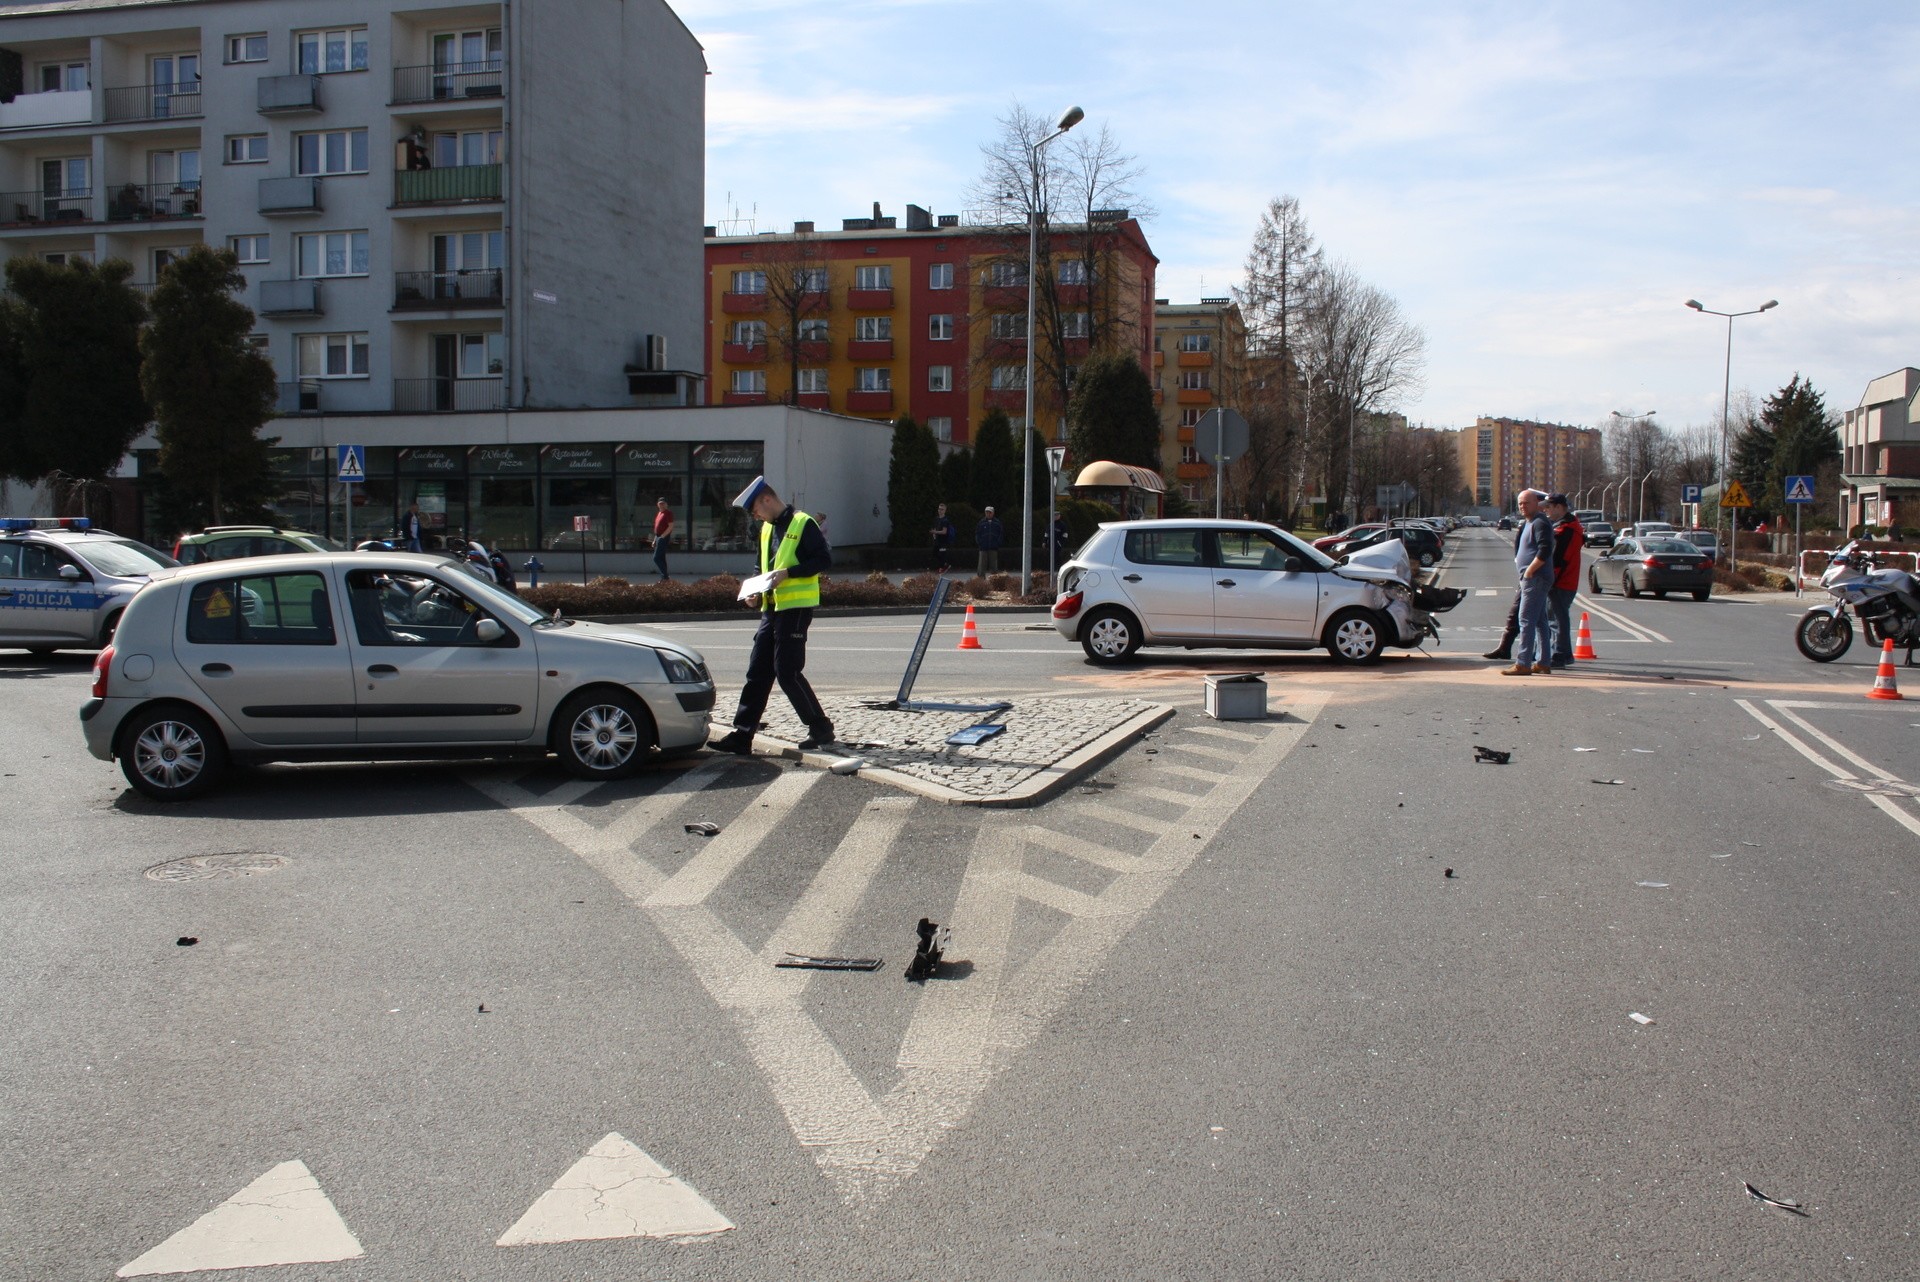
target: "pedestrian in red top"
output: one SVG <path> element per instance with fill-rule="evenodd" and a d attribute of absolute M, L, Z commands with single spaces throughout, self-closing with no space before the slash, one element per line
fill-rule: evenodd
<path fill-rule="evenodd" d="M 666 558 L 674 525 L 674 517 L 665 498 L 661 498 L 657 500 L 653 529 L 653 559 L 662 582 L 670 580 Z"/>
<path fill-rule="evenodd" d="M 1553 565 L 1555 577 L 1549 595 L 1552 665 L 1561 669 L 1573 664 L 1570 610 L 1579 588 L 1585 535 L 1583 527 L 1570 511 L 1565 494 L 1551 494 L 1545 501 L 1547 515 L 1553 523 L 1554 539 Z"/>

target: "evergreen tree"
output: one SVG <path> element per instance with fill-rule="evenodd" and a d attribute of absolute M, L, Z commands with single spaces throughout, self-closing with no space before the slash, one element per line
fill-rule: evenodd
<path fill-rule="evenodd" d="M 1135 357 L 1116 353 L 1091 357 L 1081 367 L 1068 412 L 1069 450 L 1079 465 L 1105 460 L 1161 471 L 1159 418 L 1153 403 L 1151 379 Z M 1044 454 L 1039 462 L 1044 471 Z"/>
<path fill-rule="evenodd" d="M 1784 490 L 1787 476 L 1817 474 L 1822 465 L 1839 458 L 1843 449 L 1836 424 L 1825 408 L 1823 397 L 1796 373 L 1788 384 L 1766 402 L 1760 418 L 1771 431 L 1772 447 L 1766 481 L 1768 509 L 1775 512 L 1785 511 Z"/>
<path fill-rule="evenodd" d="M 961 448 L 951 451 L 940 463 L 940 492 L 941 500 L 950 504 L 969 503 L 972 486 L 973 458 L 971 451 Z"/>
<path fill-rule="evenodd" d="M 142 338 L 142 382 L 155 413 L 162 476 L 175 506 L 202 522 L 220 523 L 259 516 L 274 489 L 267 451 L 271 441 L 260 438 L 259 429 L 273 415 L 276 389 L 273 365 L 245 342 L 254 325 L 254 313 L 232 295 L 245 284 L 232 251 L 200 247 L 168 264 L 152 296 L 153 321 Z"/>
<path fill-rule="evenodd" d="M 1773 472 L 1776 441 L 1773 429 L 1763 418 L 1749 417 L 1735 428 L 1730 447 L 1729 471 L 1747 492 L 1756 507 L 1764 507 L 1768 482 Z"/>
<path fill-rule="evenodd" d="M 891 528 L 889 541 L 895 546 L 916 546 L 927 541 L 939 500 L 940 464 L 937 444 L 931 432 L 904 414 L 895 421 L 889 471 L 888 509 Z"/>
<path fill-rule="evenodd" d="M 0 474 L 33 483 L 56 473 L 77 480 L 96 480 L 112 472 L 149 419 L 141 389 L 139 335 L 146 308 L 140 295 L 128 283 L 132 267 L 122 260 L 56 266 L 34 258 L 15 257 L 4 268 L 9 295 L 0 301 Z"/>
<path fill-rule="evenodd" d="M 1003 410 L 995 408 L 987 411 L 975 431 L 969 502 L 979 511 L 991 505 L 1001 512 L 1010 511 L 1021 484 L 1019 456 L 1010 420 Z"/>

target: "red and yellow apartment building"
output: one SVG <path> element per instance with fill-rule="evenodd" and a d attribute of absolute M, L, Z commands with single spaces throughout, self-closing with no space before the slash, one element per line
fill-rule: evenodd
<path fill-rule="evenodd" d="M 1463 480 L 1473 489 L 1477 506 L 1508 510 L 1517 491 L 1531 486 L 1549 492 L 1565 492 L 1599 480 L 1602 434 L 1598 429 L 1484 416 L 1459 434 L 1460 467 Z"/>
<path fill-rule="evenodd" d="M 1161 419 L 1161 454 L 1168 479 L 1188 501 L 1197 501 L 1210 493 L 1215 468 L 1199 459 L 1194 433 L 1202 416 L 1215 406 L 1245 411 L 1248 372 L 1247 336 L 1241 313 L 1230 297 L 1213 297 L 1191 304 L 1175 304 L 1167 299 L 1156 299 L 1152 365 L 1155 400 Z"/>
<path fill-rule="evenodd" d="M 1025 415 L 1026 230 L 1020 226 L 974 225 L 908 205 L 905 228 L 893 217 L 848 218 L 837 233 L 801 221 L 789 232 L 720 236 L 706 229 L 706 366 L 710 404 L 784 403 L 792 389 L 800 407 L 888 420 L 909 414 L 945 443 L 964 444 L 989 408 L 1000 408 L 1019 426 Z M 1129 346 L 1147 367 L 1154 330 L 1154 256 L 1137 221 L 1119 209 L 1094 224 L 1100 269 L 1113 273 L 1114 288 L 1106 293 Z M 1092 291 L 1075 277 L 1084 261 L 1073 249 L 1085 226 L 1049 228 L 1061 307 L 1072 331 Z M 1036 370 L 1035 422 L 1049 438 L 1063 435 L 1064 411 L 1042 368 Z M 769 297 L 770 277 L 777 297 L 781 281 L 803 281 L 803 298 L 790 310 Z M 1089 341 L 1067 337 L 1065 356 L 1070 362 L 1088 355 Z M 803 317 L 793 342 L 797 371 L 784 332 L 792 309 Z"/>

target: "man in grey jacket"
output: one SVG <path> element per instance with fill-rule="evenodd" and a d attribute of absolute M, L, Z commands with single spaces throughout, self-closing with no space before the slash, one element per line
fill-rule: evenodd
<path fill-rule="evenodd" d="M 1553 563 L 1554 534 L 1542 510 L 1543 492 L 1527 488 L 1516 495 L 1522 524 L 1515 548 L 1514 558 L 1519 580 L 1518 614 L 1520 629 L 1512 666 L 1501 670 L 1504 675 L 1551 675 L 1551 641 L 1549 623 L 1549 593 L 1555 578 Z"/>

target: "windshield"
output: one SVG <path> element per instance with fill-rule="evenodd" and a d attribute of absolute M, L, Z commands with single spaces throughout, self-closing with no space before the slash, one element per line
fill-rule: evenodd
<path fill-rule="evenodd" d="M 1701 547 L 1713 546 L 1717 544 L 1717 534 L 1712 531 L 1690 531 L 1683 535 L 1686 540 Z"/>
<path fill-rule="evenodd" d="M 89 539 L 83 542 L 62 545 L 75 553 L 90 567 L 100 574 L 117 577 L 141 577 L 151 575 L 155 569 L 179 565 L 174 558 L 132 540 L 118 539 L 109 540 Z"/>

